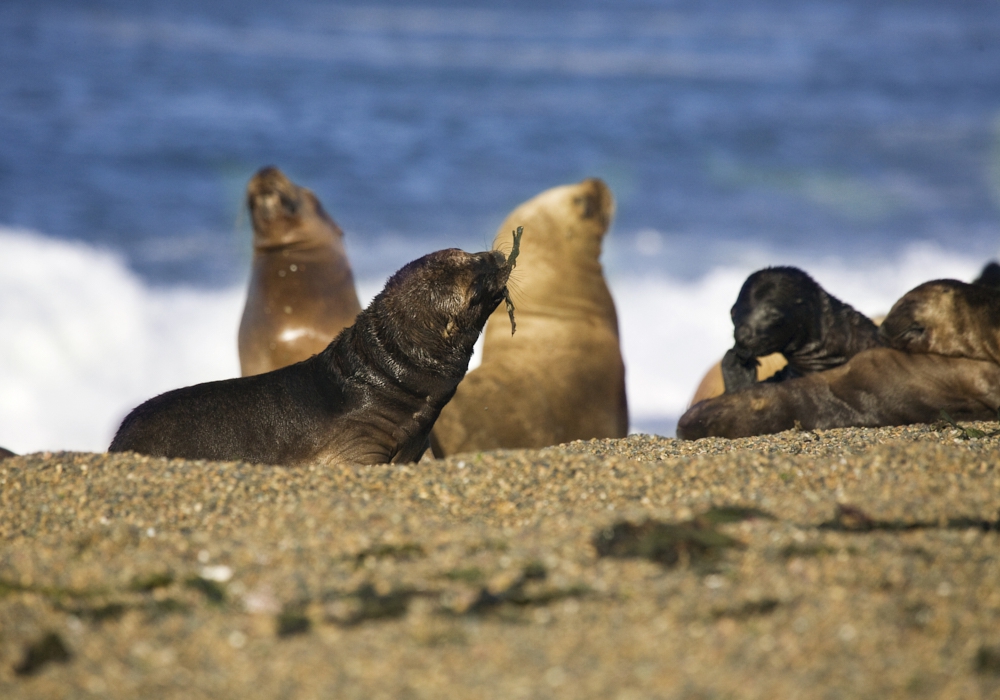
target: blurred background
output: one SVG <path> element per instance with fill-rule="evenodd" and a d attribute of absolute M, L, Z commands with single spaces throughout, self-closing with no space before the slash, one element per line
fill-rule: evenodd
<path fill-rule="evenodd" d="M 747 273 L 770 264 L 799 264 L 835 295 L 866 313 L 884 313 L 899 294 L 937 276 L 971 280 L 1000 249 L 1000 7 L 994 0 L 763 0 L 748 2 L 610 0 L 449 2 L 348 2 L 229 0 L 3 0 L 0 20 L 0 444 L 14 450 L 105 449 L 120 419 L 134 405 L 169 388 L 238 375 L 236 336 L 252 252 L 243 189 L 256 169 L 272 163 L 317 194 L 342 228 L 364 303 L 401 264 L 439 247 L 486 248 L 509 209 L 546 188 L 592 176 L 604 178 L 618 198 L 618 216 L 604 246 L 604 266 L 618 305 L 633 428 L 670 435 L 702 374 L 732 344 L 728 311 Z"/>

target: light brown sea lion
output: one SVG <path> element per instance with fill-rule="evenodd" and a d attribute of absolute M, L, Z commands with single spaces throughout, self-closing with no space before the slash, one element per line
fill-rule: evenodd
<path fill-rule="evenodd" d="M 492 251 L 472 255 L 452 248 L 422 257 L 396 272 L 373 302 L 317 356 L 271 372 L 188 387 L 161 394 L 136 408 L 124 420 L 108 451 L 132 451 L 155 456 L 292 465 L 323 459 L 367 464 L 416 461 L 425 452 L 431 427 L 466 372 L 476 342 L 490 314 L 508 294 L 506 286 L 511 267 L 503 253 Z"/>
<path fill-rule="evenodd" d="M 620 351 L 616 310 L 599 261 L 603 238 L 613 217 L 614 203 L 610 190 L 598 179 L 588 179 L 576 184 L 557 187 L 544 192 L 516 208 L 500 227 L 495 245 L 508 244 L 512 229 L 522 225 L 524 230 L 517 270 L 510 284 L 516 308 L 516 334 L 503 308 L 495 311 L 486 328 L 482 364 L 462 381 L 452 401 L 444 408 L 431 436 L 435 456 L 503 448 L 537 448 L 579 439 L 624 437 L 629 427 L 623 363 Z"/>
<path fill-rule="evenodd" d="M 920 285 L 908 292 L 895 303 L 881 326 L 880 333 L 885 343 L 892 347 L 912 353 L 933 353 L 945 356 L 984 360 L 1000 363 L 1000 290 L 977 283 L 969 284 L 954 280 L 934 280 Z"/>
<path fill-rule="evenodd" d="M 956 420 L 994 420 L 1000 405 L 1000 365 L 990 362 L 930 354 L 911 354 L 890 348 L 874 348 L 860 353 L 840 367 L 776 383 L 762 383 L 695 404 L 678 421 L 677 437 L 690 440 L 705 437 L 735 438 L 780 432 L 799 425 L 806 430 L 857 426 L 871 427 L 933 422 L 940 419 L 942 409 Z"/>
<path fill-rule="evenodd" d="M 305 359 L 323 350 L 342 329 L 350 325 L 361 310 L 343 241 L 343 233 L 310 190 L 297 186 L 275 167 L 264 167 L 250 181 L 247 188 L 247 201 L 254 229 L 254 255 L 247 299 L 239 330 L 238 343 L 242 376 L 248 376 L 270 371 Z"/>

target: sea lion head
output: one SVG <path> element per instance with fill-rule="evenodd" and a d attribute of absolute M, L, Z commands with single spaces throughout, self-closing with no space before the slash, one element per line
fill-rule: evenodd
<path fill-rule="evenodd" d="M 731 316 L 734 326 L 735 352 L 743 359 L 762 356 L 796 347 L 801 340 L 809 336 L 815 329 L 822 291 L 818 284 L 803 271 L 793 267 L 774 267 L 755 272 L 747 278 L 731 311 Z"/>
<path fill-rule="evenodd" d="M 294 184 L 277 167 L 267 166 L 258 171 L 251 179 L 247 187 L 247 201 L 254 231 L 254 247 L 258 250 L 265 250 L 304 242 L 325 241 L 332 235 L 341 239 L 344 234 L 324 209 L 312 191 Z"/>
<path fill-rule="evenodd" d="M 369 308 L 376 309 L 386 339 L 417 365 L 466 371 L 474 345 L 487 320 L 507 294 L 506 284 L 511 272 L 506 255 L 499 251 L 489 251 L 473 254 L 456 249 L 446 249 L 426 255 L 406 265 L 394 274 Z"/>
<path fill-rule="evenodd" d="M 519 265 L 511 280 L 512 299 L 523 318 L 528 319 L 535 314 L 551 315 L 582 314 L 609 319 L 610 324 L 617 324 L 613 301 L 604 279 L 600 259 L 603 241 L 614 215 L 615 203 L 610 189 L 599 179 L 591 178 L 577 183 L 551 188 L 522 203 L 509 214 L 497 232 L 493 247 L 508 253 L 511 248 L 511 231 L 523 226 Z M 510 336 L 509 330 L 504 330 L 500 309 L 495 323 L 488 324 L 487 335 L 491 338 L 494 333 Z"/>
<path fill-rule="evenodd" d="M 518 206 L 507 218 L 497 233 L 495 248 L 510 249 L 510 231 L 519 226 L 524 228 L 523 254 L 532 260 L 532 270 L 536 270 L 535 261 L 541 259 L 558 261 L 564 269 L 569 267 L 568 263 L 587 261 L 596 263 L 601 253 L 602 240 L 610 225 L 615 211 L 614 198 L 609 188 L 599 178 L 589 178 L 578 183 L 551 188 Z"/>
<path fill-rule="evenodd" d="M 880 338 L 890 347 L 912 353 L 928 353 L 990 360 L 996 352 L 997 334 L 1000 329 L 1000 292 L 987 286 L 966 283 L 955 280 L 935 280 L 921 284 L 901 297 L 893 306 L 879 329 Z"/>

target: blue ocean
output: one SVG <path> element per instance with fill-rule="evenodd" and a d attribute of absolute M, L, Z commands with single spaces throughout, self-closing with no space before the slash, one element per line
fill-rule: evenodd
<path fill-rule="evenodd" d="M 349 2 L 231 0 L 3 0 L 0 20 L 0 444 L 14 450 L 105 449 L 120 419 L 134 405 L 169 388 L 237 375 L 236 335 L 250 263 L 250 229 L 242 194 L 252 173 L 270 163 L 315 192 L 343 229 L 362 297 L 373 297 L 389 274 L 411 259 L 441 247 L 486 248 L 508 211 L 544 189 L 597 175 L 616 193 L 617 213 L 602 259 L 618 307 L 633 429 L 670 435 L 704 371 L 732 344 L 728 310 L 748 273 L 773 263 L 802 266 L 832 293 L 867 314 L 884 313 L 905 290 L 934 277 L 971 278 L 1000 252 L 1000 7 L 994 0 L 761 0 L 745 3 L 692 0 Z"/>

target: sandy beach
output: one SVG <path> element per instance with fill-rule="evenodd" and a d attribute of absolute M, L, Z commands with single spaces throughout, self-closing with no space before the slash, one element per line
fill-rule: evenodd
<path fill-rule="evenodd" d="M 406 466 L 315 465 L 299 469 L 83 453 L 41 453 L 0 461 L 0 696 L 7 698 L 916 698 L 983 698 L 1000 696 L 1000 438 L 939 425 L 785 433 L 759 438 L 686 442 L 646 435 L 523 451 L 472 454 Z M 996 423 L 964 425 L 988 433 Z"/>

